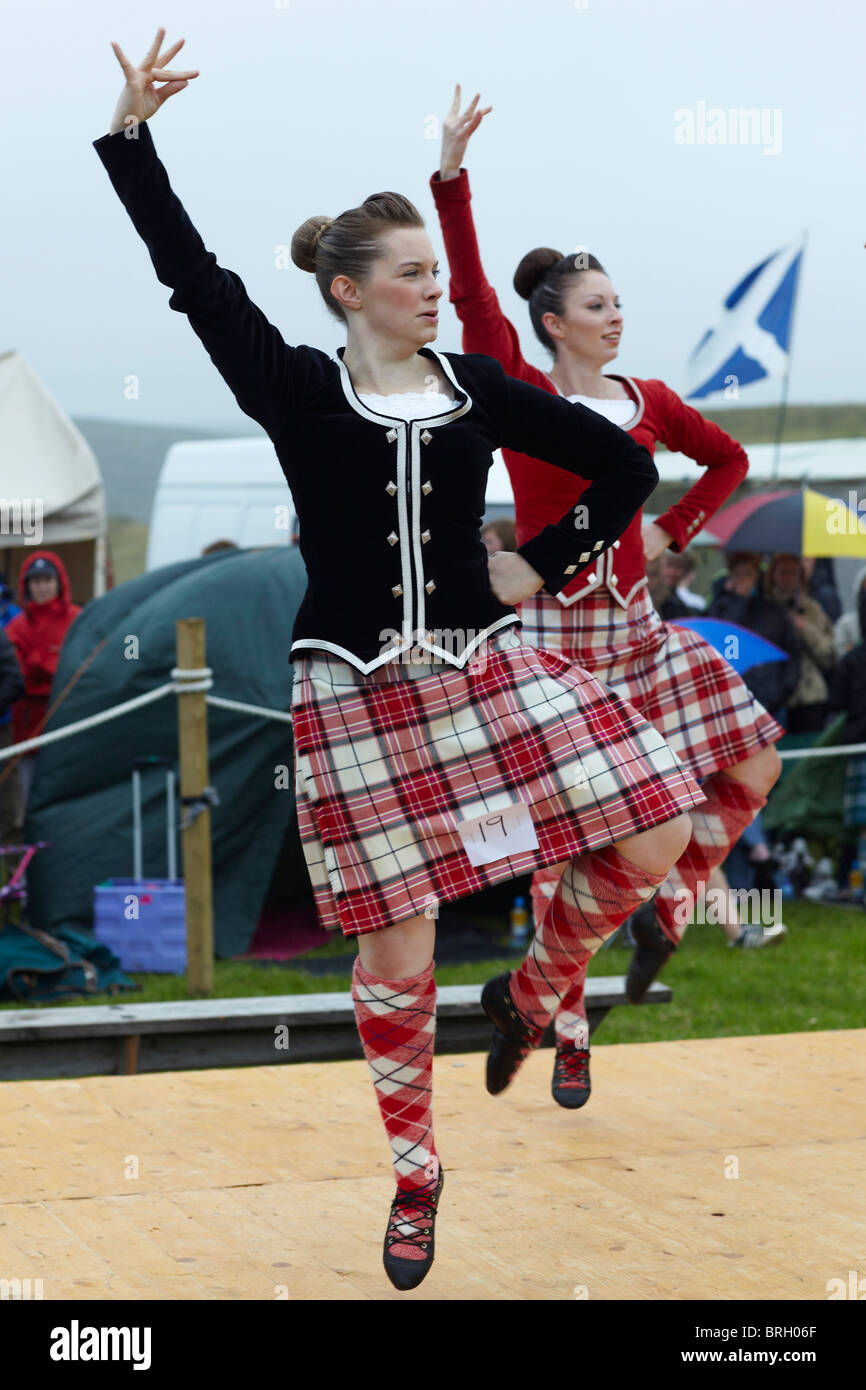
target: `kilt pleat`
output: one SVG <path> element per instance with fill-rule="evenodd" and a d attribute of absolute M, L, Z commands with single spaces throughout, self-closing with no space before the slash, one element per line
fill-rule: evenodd
<path fill-rule="evenodd" d="M 528 648 L 514 630 L 496 634 L 462 670 L 444 663 L 390 664 L 366 676 L 338 658 L 318 653 L 296 661 L 292 702 L 299 829 L 320 919 L 327 928 L 340 927 L 345 935 L 363 934 L 425 912 L 435 917 L 437 906 L 653 827 L 704 801 L 702 792 L 656 731 L 622 699 L 562 656 Z M 528 808 L 538 845 L 482 865 L 471 864 L 458 830 L 460 822 L 522 804 Z"/>
<path fill-rule="evenodd" d="M 540 592 L 521 605 L 522 641 L 545 650 L 559 652 L 591 672 L 599 681 L 630 703 L 664 738 L 695 779 L 702 779 L 744 760 L 782 737 L 785 731 L 760 704 L 731 665 L 696 632 L 664 622 L 654 608 L 645 584 L 625 611 L 604 589 L 565 608 L 554 598 Z"/>

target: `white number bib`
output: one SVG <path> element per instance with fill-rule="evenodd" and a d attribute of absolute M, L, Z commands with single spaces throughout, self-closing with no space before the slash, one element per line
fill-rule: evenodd
<path fill-rule="evenodd" d="M 520 803 L 464 821 L 458 825 L 457 829 L 471 864 L 477 866 L 497 861 L 523 851 L 538 848 L 538 840 L 529 807 L 525 803 Z"/>

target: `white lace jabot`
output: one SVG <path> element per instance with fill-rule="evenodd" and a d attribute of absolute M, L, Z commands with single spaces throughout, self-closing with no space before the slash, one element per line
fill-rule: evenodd
<path fill-rule="evenodd" d="M 622 427 L 629 422 L 636 413 L 637 409 L 635 402 L 630 399 L 612 398 L 594 398 L 574 393 L 566 398 L 573 403 L 577 402 L 594 410 L 612 422 Z"/>
<path fill-rule="evenodd" d="M 441 393 L 417 392 L 382 395 L 371 393 L 358 393 L 359 398 L 371 409 L 381 414 L 409 420 L 427 417 L 441 413 L 445 413 L 456 406 L 457 401 Z"/>

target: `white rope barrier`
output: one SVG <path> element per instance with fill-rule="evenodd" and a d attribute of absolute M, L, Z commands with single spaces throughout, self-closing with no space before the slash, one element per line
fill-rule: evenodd
<path fill-rule="evenodd" d="M 212 689 L 212 669 L 208 667 L 196 669 L 186 669 L 173 667 L 170 674 L 175 682 L 181 681 L 183 684 L 176 684 L 174 688 L 180 693 L 193 693 Z"/>
<path fill-rule="evenodd" d="M 146 705 L 175 691 L 176 687 L 172 684 L 167 684 L 151 691 L 97 714 L 75 722 L 55 731 L 0 749 L 0 761 L 29 751 L 39 747 L 71 736 L 88 728 L 97 726 L 132 710 Z"/>
<path fill-rule="evenodd" d="M 0 749 L 0 762 L 107 722 L 131 711 L 145 706 L 171 693 L 184 694 L 211 690 L 213 672 L 211 667 L 188 669 L 173 667 L 171 671 L 172 682 L 133 698 L 119 705 L 68 725 L 58 730 Z M 217 708 L 287 723 L 293 722 L 291 713 L 207 694 L 206 703 Z M 866 754 L 866 742 L 822 748 L 779 750 L 779 757 L 785 761 L 811 757 L 844 756 Z"/>
<path fill-rule="evenodd" d="M 783 750 L 778 750 L 780 758 L 790 760 L 808 757 L 822 757 L 843 755 L 860 754 L 866 753 L 866 743 L 826 747 Z"/>
<path fill-rule="evenodd" d="M 206 703 L 215 707 L 289 723 L 293 721 L 290 713 L 257 706 L 216 696 L 207 696 Z"/>

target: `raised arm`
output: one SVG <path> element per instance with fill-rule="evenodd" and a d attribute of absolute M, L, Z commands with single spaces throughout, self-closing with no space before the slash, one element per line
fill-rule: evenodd
<path fill-rule="evenodd" d="M 503 374 L 501 385 L 500 445 L 564 469 L 591 482 L 576 504 L 555 525 L 548 525 L 517 550 L 552 595 L 558 593 L 620 537 L 656 486 L 659 474 L 648 451 L 624 431 L 590 409 Z M 538 582 L 525 593 L 513 594 L 505 601 L 518 602 L 542 585 Z"/>
<path fill-rule="evenodd" d="M 239 276 L 217 264 L 215 254 L 208 251 L 171 187 L 166 172 L 156 152 L 147 121 L 167 97 L 184 88 L 196 72 L 175 73 L 164 66 L 185 41 L 181 39 L 161 57 L 158 53 L 165 31 L 161 29 L 139 69 L 130 64 L 116 43 L 112 45 L 127 79 L 108 134 L 92 142 L 117 192 L 148 251 L 160 282 L 172 289 L 169 307 L 185 314 L 244 413 L 256 420 L 274 441 L 282 431 L 294 398 L 297 352 L 286 344 L 281 335 L 249 297 Z M 153 82 L 162 81 L 166 84 L 158 89 Z"/>
<path fill-rule="evenodd" d="M 464 113 L 460 113 L 460 87 L 458 83 L 452 106 L 444 122 L 440 169 L 430 178 L 430 186 L 439 217 L 450 271 L 449 295 L 463 326 L 463 351 L 480 352 L 495 357 L 510 375 L 540 385 L 544 374 L 523 359 L 517 331 L 501 310 L 496 293 L 488 282 L 482 265 L 473 221 L 468 175 L 461 166 L 469 138 L 492 108 L 477 109 L 477 94 Z"/>

